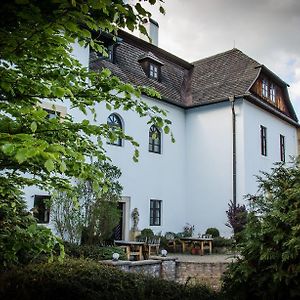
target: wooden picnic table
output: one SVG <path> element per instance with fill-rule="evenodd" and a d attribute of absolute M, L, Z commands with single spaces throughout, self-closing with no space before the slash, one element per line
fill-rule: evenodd
<path fill-rule="evenodd" d="M 137 260 L 142 260 L 143 258 L 143 252 L 145 251 L 146 243 L 144 242 L 135 241 L 121 240 L 115 240 L 114 243 L 117 246 L 119 246 L 123 248 L 126 254 L 128 260 L 130 260 L 131 256 L 133 256 L 137 258 Z"/>
<path fill-rule="evenodd" d="M 213 238 L 197 237 L 182 237 L 184 238 L 180 238 L 180 240 L 182 247 L 182 253 L 185 253 L 187 246 L 192 245 L 194 248 L 195 246 L 195 245 L 199 244 L 200 248 L 200 255 L 204 255 L 204 250 L 206 247 L 207 246 L 209 250 L 209 253 L 212 254 L 212 246 Z"/>

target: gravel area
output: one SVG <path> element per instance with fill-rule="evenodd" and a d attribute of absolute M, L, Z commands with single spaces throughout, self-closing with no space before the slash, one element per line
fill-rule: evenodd
<path fill-rule="evenodd" d="M 170 253 L 169 252 L 168 257 L 174 257 L 178 258 L 178 261 L 189 262 L 209 263 L 228 263 L 233 262 L 236 258 L 237 256 L 233 254 L 217 254 L 205 255 L 201 256 L 201 255 L 181 254 L 174 253 Z"/>

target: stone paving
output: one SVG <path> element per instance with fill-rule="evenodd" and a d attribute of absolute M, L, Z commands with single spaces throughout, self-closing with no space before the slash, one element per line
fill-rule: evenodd
<path fill-rule="evenodd" d="M 209 254 L 201 256 L 201 255 L 182 254 L 180 253 L 170 253 L 166 256 L 171 257 L 177 257 L 178 261 L 187 262 L 209 263 L 229 263 L 234 261 L 238 257 L 234 254 L 213 254 L 209 255 Z"/>

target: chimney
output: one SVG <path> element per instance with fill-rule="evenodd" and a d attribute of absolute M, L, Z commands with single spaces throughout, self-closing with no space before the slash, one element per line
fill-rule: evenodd
<path fill-rule="evenodd" d="M 150 41 L 153 45 L 158 46 L 158 36 L 159 24 L 154 20 L 150 18 L 149 17 L 149 21 L 147 20 L 145 21 L 144 26 L 146 28 L 147 32 L 151 39 L 151 41 Z M 148 42 L 149 42 L 149 38 L 145 35 L 141 33 L 140 34 L 140 38 Z"/>

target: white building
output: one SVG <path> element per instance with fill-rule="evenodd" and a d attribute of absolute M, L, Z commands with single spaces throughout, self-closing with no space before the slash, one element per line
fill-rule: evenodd
<path fill-rule="evenodd" d="M 127 134 L 133 136 L 140 145 L 140 162 L 135 164 L 132 160 L 133 149 L 129 143 L 117 140 L 116 145 L 106 144 L 107 151 L 113 162 L 122 172 L 121 182 L 124 188 L 122 204 L 123 216 L 120 226 L 121 234 L 119 238 L 129 238 L 129 231 L 132 225 L 131 213 L 134 208 L 138 208 L 140 215 L 139 229 L 150 228 L 155 232 L 182 231 L 186 222 L 195 225 L 195 235 L 199 232 L 204 233 L 208 227 L 217 227 L 224 236 L 231 232 L 225 225 L 229 199 L 244 204 L 244 195 L 257 192 L 256 175 L 271 168 L 275 162 L 289 160 L 289 156 L 296 156 L 298 152 L 297 141 L 298 121 L 287 93 L 287 84 L 266 68 L 237 49 L 233 49 L 226 52 L 191 63 L 185 61 L 143 40 L 121 31 L 119 35 L 120 39 L 117 44 L 108 36 L 104 36 L 103 40 L 110 50 L 110 58 L 106 59 L 86 49 L 75 48 L 74 54 L 84 65 L 94 69 L 108 68 L 124 81 L 137 85 L 151 86 L 161 93 L 162 100 L 142 97 L 147 103 L 158 106 L 168 111 L 168 118 L 173 121 L 172 128 L 177 143 L 173 144 L 169 136 L 159 131 L 160 140 L 153 140 L 149 134 L 154 128 L 148 125 L 146 120 L 129 111 L 108 111 L 103 107 L 97 107 L 100 122 L 118 122 Z M 31 189 L 26 192 L 29 200 L 29 207 L 33 207 L 39 191 Z M 67 113 L 80 120 L 80 115 L 66 106 Z"/>

